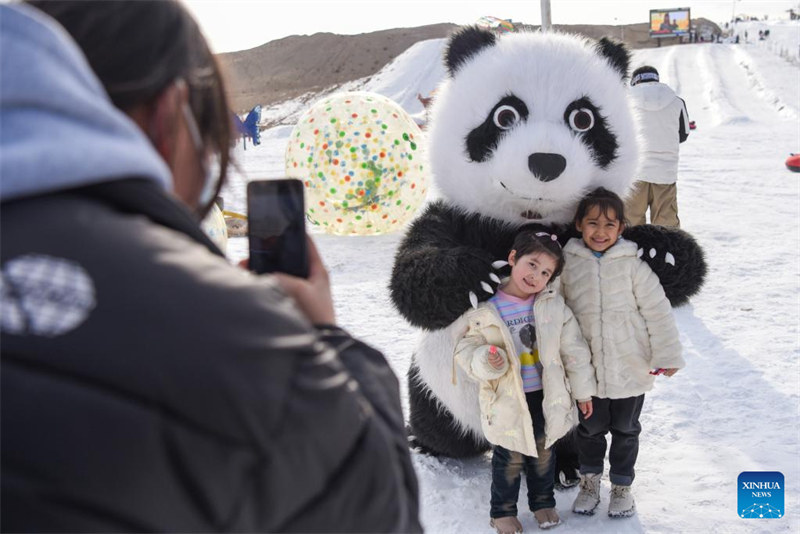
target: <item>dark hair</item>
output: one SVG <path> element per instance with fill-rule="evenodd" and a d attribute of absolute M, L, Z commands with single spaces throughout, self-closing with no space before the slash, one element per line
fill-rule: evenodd
<path fill-rule="evenodd" d="M 606 189 L 601 187 L 596 189 L 585 196 L 578 205 L 573 222 L 576 226 L 583 219 L 591 208 L 598 207 L 601 213 L 610 219 L 609 211 L 613 211 L 617 219 L 622 224 L 626 224 L 624 209 L 624 203 L 620 197 L 615 193 Z"/>
<path fill-rule="evenodd" d="M 563 270 L 564 262 L 564 256 L 560 245 L 557 240 L 554 240 L 552 234 L 535 229 L 522 229 L 515 237 L 512 248 L 515 252 L 516 259 L 528 254 L 546 253 L 556 260 L 556 267 L 551 277 L 551 280 L 555 279 Z"/>
<path fill-rule="evenodd" d="M 232 137 L 231 118 L 220 67 L 210 50 L 196 22 L 181 4 L 175 0 L 133 0 L 98 2 L 75 0 L 25 0 L 30 4 L 57 20 L 78 44 L 115 105 L 126 112 L 137 106 L 150 104 L 162 91 L 179 78 L 183 78 L 188 86 L 190 107 L 195 117 L 204 144 L 220 156 L 218 181 L 215 197 L 219 192 L 227 175 Z M 210 203 L 199 210 L 203 214 L 211 207 Z"/>

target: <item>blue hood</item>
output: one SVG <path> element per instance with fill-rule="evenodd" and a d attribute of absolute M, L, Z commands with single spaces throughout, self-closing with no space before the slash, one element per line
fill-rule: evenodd
<path fill-rule="evenodd" d="M 137 125 L 113 106 L 102 85 L 95 76 L 82 53 L 66 32 L 51 18 L 28 6 L 0 4 L 0 200 L 4 201 L 135 176 L 152 180 L 171 191 L 172 181 L 169 170 Z"/>

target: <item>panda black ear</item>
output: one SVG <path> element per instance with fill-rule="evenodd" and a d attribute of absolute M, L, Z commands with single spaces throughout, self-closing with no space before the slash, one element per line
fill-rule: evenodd
<path fill-rule="evenodd" d="M 496 36 L 492 32 L 478 28 L 477 26 L 468 26 L 460 29 L 451 36 L 445 54 L 445 62 L 449 72 L 452 77 L 463 64 L 472 56 L 482 49 L 487 47 L 492 46 L 496 43 Z"/>
<path fill-rule="evenodd" d="M 597 46 L 598 53 L 607 59 L 613 68 L 619 71 L 624 82 L 627 78 L 630 61 L 630 53 L 627 48 L 623 43 L 619 42 L 603 37 L 598 41 Z"/>

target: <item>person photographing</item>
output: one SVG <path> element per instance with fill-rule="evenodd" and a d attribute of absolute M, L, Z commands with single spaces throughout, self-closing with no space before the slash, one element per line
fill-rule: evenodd
<path fill-rule="evenodd" d="M 179 2 L 166 0 L 105 2 L 33 1 L 19 5 L 0 4 L 0 131 L 2 306 L 2 468 L 0 530 L 73 532 L 344 531 L 419 532 L 418 489 L 406 441 L 397 380 L 383 355 L 336 326 L 327 272 L 313 244 L 309 243 L 310 278 L 255 276 L 229 263 L 198 225 L 225 180 L 231 144 L 230 113 L 219 68 L 196 24 Z"/>

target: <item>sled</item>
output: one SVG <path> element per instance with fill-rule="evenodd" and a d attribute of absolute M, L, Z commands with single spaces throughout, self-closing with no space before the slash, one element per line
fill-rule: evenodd
<path fill-rule="evenodd" d="M 787 159 L 785 163 L 787 168 L 791 171 L 796 172 L 800 172 L 800 153 L 792 153 Z"/>

